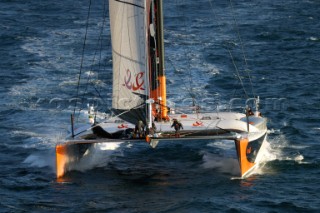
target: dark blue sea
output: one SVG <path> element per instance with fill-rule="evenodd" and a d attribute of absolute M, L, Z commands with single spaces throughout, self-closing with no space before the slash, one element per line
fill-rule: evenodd
<path fill-rule="evenodd" d="M 75 109 L 78 122 L 86 119 L 87 104 L 95 104 L 100 112 L 110 112 L 112 93 L 112 61 L 107 1 L 82 1 L 1 0 L 0 5 L 0 145 L 0 212 L 163 212 L 319 212 L 320 204 L 320 0 L 231 0 L 192 1 L 182 0 L 164 1 L 164 17 L 165 53 L 169 104 L 188 108 L 195 101 L 205 110 L 227 111 L 231 109 L 241 111 L 245 105 L 253 101 L 247 97 L 259 96 L 262 115 L 269 119 L 268 145 L 262 162 L 250 177 L 243 179 L 237 178 L 238 165 L 234 157 L 233 144 L 226 141 L 163 142 L 155 150 L 145 143 L 132 144 L 116 143 L 96 146 L 94 155 L 84 160 L 60 181 L 55 178 L 55 145 L 63 140 L 70 126 L 70 115 Z"/>

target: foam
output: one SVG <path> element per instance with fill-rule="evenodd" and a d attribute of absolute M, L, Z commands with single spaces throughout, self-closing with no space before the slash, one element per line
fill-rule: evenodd
<path fill-rule="evenodd" d="M 101 143 L 95 144 L 88 149 L 80 160 L 80 161 L 75 164 L 70 166 L 68 169 L 71 170 L 75 170 L 83 172 L 94 168 L 107 166 L 111 159 L 112 154 L 119 149 L 122 142 L 116 142 L 112 143 Z"/>
<path fill-rule="evenodd" d="M 41 168 L 47 167 L 54 168 L 55 166 L 55 156 L 51 154 L 43 153 L 44 154 L 37 153 L 39 154 L 32 154 L 27 157 L 22 163 L 29 164 L 30 167 L 34 167 Z"/>
<path fill-rule="evenodd" d="M 238 160 L 233 158 L 223 156 L 211 153 L 205 152 L 203 154 L 203 159 L 204 163 L 202 165 L 203 168 L 208 169 L 216 169 L 220 172 L 223 173 L 227 173 L 233 175 L 238 175 L 240 172 Z"/>

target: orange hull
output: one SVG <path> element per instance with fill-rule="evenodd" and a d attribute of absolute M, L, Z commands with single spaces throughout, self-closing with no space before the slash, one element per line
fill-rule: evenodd
<path fill-rule="evenodd" d="M 249 151 L 247 148 L 249 142 L 247 138 L 243 138 L 239 140 L 235 140 L 235 142 L 238 158 L 240 166 L 241 177 L 245 175 L 248 171 L 254 167 L 255 163 L 249 162 L 247 158 L 247 152 Z"/>
<path fill-rule="evenodd" d="M 67 156 L 66 145 L 57 145 L 56 148 L 56 174 L 57 178 L 62 178 L 65 173 L 65 166 L 67 162 Z"/>

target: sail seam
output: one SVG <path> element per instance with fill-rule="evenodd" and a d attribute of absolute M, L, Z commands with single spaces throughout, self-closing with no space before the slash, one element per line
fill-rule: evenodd
<path fill-rule="evenodd" d="M 114 51 L 112 52 L 116 54 L 120 57 L 126 59 L 130 61 L 141 65 L 145 65 L 143 62 L 139 61 L 133 59 L 123 55 L 119 53 L 113 49 L 112 51 Z"/>
<path fill-rule="evenodd" d="M 134 6 L 139 8 L 144 9 L 144 7 L 136 4 L 124 1 L 120 0 L 115 0 L 115 1 L 126 4 Z"/>

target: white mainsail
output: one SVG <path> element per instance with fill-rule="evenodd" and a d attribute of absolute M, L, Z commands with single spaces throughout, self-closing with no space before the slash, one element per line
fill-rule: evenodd
<path fill-rule="evenodd" d="M 112 108 L 118 113 L 123 113 L 122 118 L 131 122 L 135 122 L 138 120 L 145 120 L 145 108 L 144 104 L 149 92 L 148 86 L 147 57 L 147 48 L 146 23 L 146 8 L 144 0 L 109 0 L 109 7 L 112 45 L 113 63 L 113 87 Z"/>

